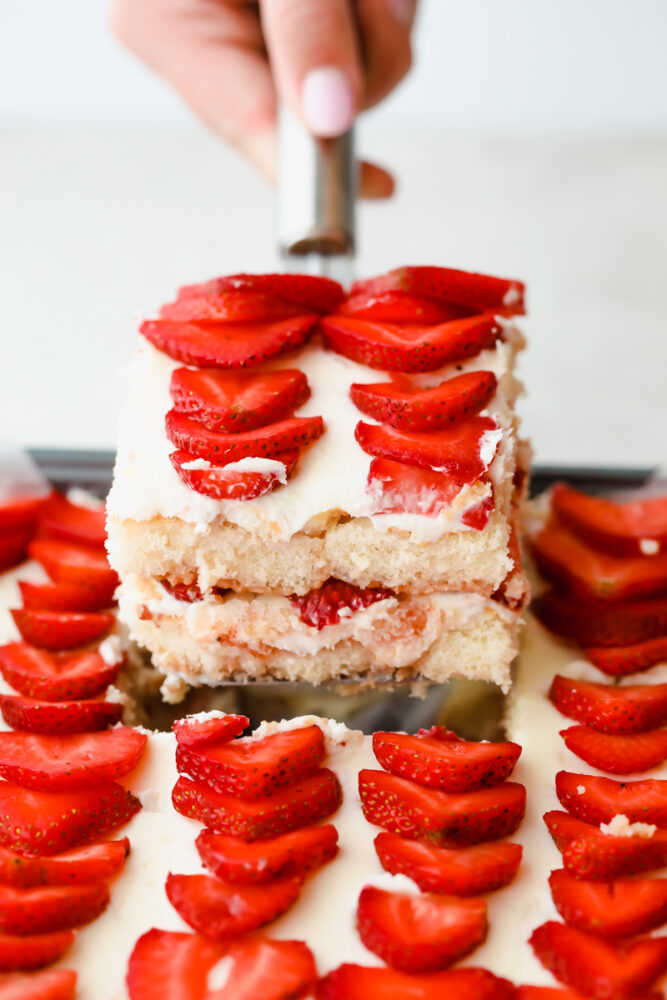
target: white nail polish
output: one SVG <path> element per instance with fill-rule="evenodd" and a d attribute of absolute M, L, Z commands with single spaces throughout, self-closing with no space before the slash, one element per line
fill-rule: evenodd
<path fill-rule="evenodd" d="M 314 134 L 323 137 L 333 137 L 341 135 L 352 125 L 355 114 L 355 101 L 352 87 L 348 78 L 341 70 L 335 67 L 320 67 L 310 71 L 303 80 L 301 95 L 303 116 L 307 125 Z"/>

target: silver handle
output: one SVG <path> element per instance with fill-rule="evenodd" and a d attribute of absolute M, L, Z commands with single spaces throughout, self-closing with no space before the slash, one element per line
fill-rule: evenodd
<path fill-rule="evenodd" d="M 292 112 L 281 107 L 279 118 L 278 213 L 278 248 L 289 269 L 302 270 L 350 281 L 355 250 L 355 210 L 357 179 L 353 129 L 336 139 L 315 138 Z"/>

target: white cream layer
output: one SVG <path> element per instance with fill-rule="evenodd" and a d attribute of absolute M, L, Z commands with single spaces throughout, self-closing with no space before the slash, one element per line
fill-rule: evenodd
<path fill-rule="evenodd" d="M 436 516 L 376 514 L 365 487 L 371 459 L 354 440 L 355 424 L 364 417 L 348 397 L 351 383 L 387 381 L 386 375 L 326 350 L 316 341 L 294 354 L 267 364 L 265 368 L 297 367 L 307 375 L 312 397 L 297 411 L 299 416 L 322 415 L 327 431 L 302 455 L 292 479 L 285 486 L 252 501 L 217 501 L 196 493 L 184 484 L 168 459 L 173 447 L 165 436 L 164 416 L 171 407 L 169 384 L 172 371 L 180 365 L 142 339 L 131 382 L 129 398 L 121 414 L 114 482 L 107 504 L 112 519 L 148 520 L 155 516 L 177 517 L 203 529 L 219 516 L 252 532 L 276 538 L 290 538 L 316 515 L 336 508 L 353 516 L 372 515 L 375 527 L 382 530 L 400 526 L 414 537 L 432 540 L 450 531 L 467 530 L 460 517 L 480 499 L 466 486 L 453 504 Z M 514 467 L 514 436 L 512 430 L 512 407 L 517 387 L 511 373 L 513 358 L 523 341 L 517 328 L 504 322 L 506 340 L 462 364 L 449 366 L 423 377 L 424 384 L 436 384 L 463 371 L 492 370 L 499 378 L 499 390 L 486 413 L 496 419 L 504 433 L 500 444 L 489 434 L 486 450 L 492 481 L 502 483 Z M 113 557 L 113 531 L 109 546 Z"/>

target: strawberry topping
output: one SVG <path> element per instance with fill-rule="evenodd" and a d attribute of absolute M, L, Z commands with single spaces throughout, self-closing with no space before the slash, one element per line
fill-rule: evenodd
<path fill-rule="evenodd" d="M 0 976 L 0 995 L 3 1000 L 74 1000 L 77 976 L 73 970 L 57 969 L 28 974 L 22 973 L 8 973 Z"/>
<path fill-rule="evenodd" d="M 586 656 L 603 672 L 611 676 L 618 677 L 627 676 L 644 671 L 659 663 L 667 662 L 667 635 L 650 640 L 630 645 L 599 647 L 590 646 L 584 649 Z"/>
<path fill-rule="evenodd" d="M 584 602 L 550 590 L 534 599 L 531 607 L 534 614 L 552 632 L 574 640 L 584 646 L 614 646 L 639 643 L 667 635 L 667 598 L 658 598 L 625 604 L 604 605 Z"/>
<path fill-rule="evenodd" d="M 337 624 L 345 612 L 354 612 L 380 601 L 396 596 L 388 588 L 360 588 L 332 577 L 321 586 L 301 596 L 293 596 L 290 603 L 298 610 L 301 619 L 305 624 L 318 629 Z"/>
<path fill-rule="evenodd" d="M 182 299 L 204 296 L 220 296 L 232 293 L 239 295 L 262 295 L 279 302 L 284 301 L 297 305 L 303 310 L 319 312 L 328 312 L 335 309 L 344 296 L 343 288 L 338 282 L 324 277 L 290 273 L 252 274 L 241 273 L 212 279 L 203 283 L 180 287 L 177 298 Z"/>
<path fill-rule="evenodd" d="M 612 939 L 633 936 L 653 930 L 667 921 L 667 879 L 643 878 L 626 878 L 607 883 L 586 882 L 574 877 L 564 870 L 558 870 L 551 873 L 549 883 L 555 905 L 565 922 L 572 926 L 604 938 Z"/>
<path fill-rule="evenodd" d="M 110 606 L 113 602 L 116 585 L 115 581 L 108 588 L 83 586 L 75 584 L 60 583 L 56 584 L 35 584 L 21 579 L 18 583 L 25 608 L 52 611 L 73 611 L 84 612 L 101 610 Z"/>
<path fill-rule="evenodd" d="M 249 719 L 242 715 L 209 715 L 203 719 L 196 716 L 187 716 L 174 722 L 172 728 L 178 745 L 189 747 L 196 747 L 227 742 L 235 737 L 240 736 L 249 725 Z"/>
<path fill-rule="evenodd" d="M 284 472 L 272 471 L 265 472 L 230 470 L 225 466 L 213 465 L 207 468 L 192 468 L 190 464 L 202 461 L 188 451 L 178 450 L 170 454 L 171 463 L 183 481 L 194 491 L 217 500 L 245 501 L 258 498 L 280 486 L 292 473 L 299 456 L 299 449 L 293 449 L 275 456 L 275 460 L 282 462 L 284 466 Z"/>
<path fill-rule="evenodd" d="M 553 488 L 551 496 L 552 507 L 557 516 L 585 541 L 604 552 L 608 552 L 619 557 L 646 555 L 648 550 L 651 554 L 656 554 L 667 545 L 667 497 L 663 496 L 639 501 L 634 500 L 620 503 L 585 495 L 561 483 Z"/>
<path fill-rule="evenodd" d="M 318 983 L 317 1000 L 417 1000 L 492 1000 L 515 1000 L 515 988 L 512 983 L 480 968 L 463 968 L 424 974 L 410 974 L 387 968 L 367 967 L 351 964 L 343 964 L 329 973 Z"/>
<path fill-rule="evenodd" d="M 43 495 L 28 495 L 17 497 L 0 503 L 0 535 L 5 535 L 26 529 L 30 534 L 37 523 L 38 517 L 47 497 Z"/>
<path fill-rule="evenodd" d="M 543 815 L 545 822 L 558 848 L 562 852 L 564 868 L 575 877 L 590 880 L 609 880 L 661 868 L 667 864 L 667 831 L 658 830 L 649 837 L 637 836 L 615 836 L 610 833 L 605 834 L 598 828 L 575 818 L 567 813 L 554 810 Z"/>
<path fill-rule="evenodd" d="M 20 732 L 0 732 L 0 776 L 27 788 L 48 791 L 59 791 L 77 788 L 90 784 L 124 777 L 136 767 L 145 749 L 147 738 L 146 733 L 127 727 L 109 730 L 65 736 L 37 735 Z"/>
<path fill-rule="evenodd" d="M 29 555 L 41 564 L 53 581 L 85 587 L 93 591 L 101 597 L 108 596 L 108 604 L 118 581 L 117 573 L 111 569 L 105 552 L 88 547 L 56 539 L 39 538 L 30 543 Z"/>
<path fill-rule="evenodd" d="M 301 875 L 324 864 L 336 855 L 338 835 L 336 828 L 332 825 L 310 826 L 268 840 L 249 843 L 237 838 L 202 830 L 197 839 L 196 845 L 204 866 L 220 879 L 231 883 L 246 884 L 264 883 L 278 877 Z"/>
<path fill-rule="evenodd" d="M 620 735 L 646 732 L 667 723 L 667 684 L 620 686 L 594 683 L 567 678 L 561 675 L 555 675 L 549 693 L 549 698 L 561 713 L 599 732 Z"/>
<path fill-rule="evenodd" d="M 20 936 L 5 934 L 0 934 L 0 972 L 28 971 L 45 967 L 56 961 L 66 953 L 74 942 L 74 933 L 70 931 L 62 931 L 46 934 L 36 934 L 28 936 Z"/>
<path fill-rule="evenodd" d="M 642 779 L 635 781 L 622 782 L 609 778 L 561 771 L 556 776 L 556 790 L 560 802 L 574 817 L 591 824 L 609 823 L 616 815 L 623 814 L 632 823 L 636 822 L 655 825 L 663 828 L 667 827 L 667 780 L 653 779 Z"/>
<path fill-rule="evenodd" d="M 34 530 L 30 528 L 21 528 L 5 533 L 0 534 L 0 572 L 4 571 L 11 568 L 25 559 L 27 546 Z"/>
<path fill-rule="evenodd" d="M 667 757 L 667 729 L 662 729 L 626 736 L 601 733 L 584 726 L 575 726 L 560 732 L 569 750 L 590 765 L 608 773 L 624 775 L 648 770 L 661 764 Z"/>
<path fill-rule="evenodd" d="M 263 373 L 212 371 L 199 371 L 180 367 L 172 373 L 170 387 L 171 396 L 176 410 L 194 418 L 212 431 L 232 433 L 251 430 L 286 418 L 305 402 L 310 393 L 306 377 L 299 370 L 287 369 Z"/>
<path fill-rule="evenodd" d="M 432 389 L 421 389 L 411 384 L 407 378 L 397 378 L 391 383 L 369 384 L 353 384 L 350 389 L 351 399 L 360 410 L 380 422 L 389 424 L 399 430 L 416 433 L 442 430 L 476 414 L 487 405 L 496 390 L 497 380 L 493 372 L 475 371 L 447 379 Z"/>
<path fill-rule="evenodd" d="M 54 931 L 67 930 L 84 925 L 94 920 L 106 909 L 110 898 L 107 886 L 102 882 L 87 885 L 29 888 L 16 888 L 0 885 L 0 932 L 8 934 L 27 935 L 48 933 Z"/>
<path fill-rule="evenodd" d="M 456 269 L 428 266 L 404 266 L 377 277 L 354 282 L 351 287 L 351 295 L 381 293 L 399 291 L 414 295 L 425 296 L 449 303 L 453 303 L 478 311 L 493 310 L 499 312 L 524 313 L 524 286 L 521 282 Z"/>
<path fill-rule="evenodd" d="M 122 659 L 114 664 L 107 664 L 98 652 L 86 651 L 53 654 L 42 650 L 35 649 L 25 643 L 10 643 L 0 647 L 0 672 L 8 684 L 27 698 L 55 701 L 72 701 L 90 698 L 99 694 L 114 681 L 122 664 Z"/>
<path fill-rule="evenodd" d="M 0 709 L 5 722 L 13 729 L 35 733 L 63 735 L 88 732 L 104 729 L 120 721 L 123 709 L 121 704 L 99 700 L 48 702 L 29 699 L 19 696 L 0 695 Z"/>
<path fill-rule="evenodd" d="M 47 858 L 24 857 L 4 847 L 0 847 L 0 885 L 9 885 L 19 888 L 29 888 L 42 885 L 55 886 L 72 886 L 106 881 L 118 874 L 130 852 L 130 841 L 126 838 L 115 841 L 109 841 L 78 848 Z"/>
<path fill-rule="evenodd" d="M 425 516 L 436 516 L 442 510 L 449 507 L 461 491 L 462 485 L 457 478 L 443 472 L 420 468 L 382 458 L 374 458 L 370 466 L 367 483 L 367 492 L 374 502 L 374 506 L 377 512 L 390 513 L 416 513 Z"/>
<path fill-rule="evenodd" d="M 109 613 L 95 612 L 60 612 L 29 609 L 12 609 L 11 614 L 18 629 L 24 640 L 33 646 L 50 651 L 61 651 L 83 646 L 103 637 L 115 625 L 115 616 Z"/>
<path fill-rule="evenodd" d="M 350 316 L 377 322 L 424 324 L 438 324 L 470 315 L 476 311 L 454 303 L 411 294 L 401 291 L 387 291 L 375 294 L 362 292 L 349 297 L 340 304 L 336 311 L 337 315 Z"/>
<path fill-rule="evenodd" d="M 184 921 L 196 931 L 213 940 L 223 940 L 250 932 L 279 916 L 295 902 L 300 892 L 301 882 L 300 878 L 280 878 L 259 886 L 226 883 L 210 875 L 180 875 L 168 874 L 165 890 L 170 901 Z"/>
<path fill-rule="evenodd" d="M 106 541 L 106 512 L 104 507 L 92 508 L 72 503 L 66 496 L 54 491 L 43 506 L 40 515 L 40 527 L 48 536 L 72 543 L 103 549 Z"/>
<path fill-rule="evenodd" d="M 172 409 L 165 418 L 167 437 L 177 448 L 190 452 L 192 456 L 202 458 L 214 465 L 222 465 L 239 461 L 247 457 L 276 458 L 280 461 L 284 453 L 303 448 L 320 437 L 324 430 L 324 425 L 321 417 L 292 417 L 253 431 L 226 434 L 209 431 L 203 425 Z"/>

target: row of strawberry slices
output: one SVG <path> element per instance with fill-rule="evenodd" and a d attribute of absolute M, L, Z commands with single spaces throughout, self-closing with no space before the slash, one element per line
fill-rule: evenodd
<path fill-rule="evenodd" d="M 598 1000 L 623 1000 L 647 994 L 667 971 L 667 936 L 644 936 L 667 924 L 667 878 L 639 877 L 667 865 L 667 780 L 651 777 L 631 781 L 561 770 L 556 776 L 556 792 L 564 811 L 546 812 L 544 820 L 563 858 L 563 868 L 551 873 L 549 884 L 553 901 L 564 922 L 549 921 L 535 930 L 530 941 L 539 959 L 562 983 Z M 587 497 L 561 484 L 552 493 L 552 520 L 531 542 L 539 569 L 558 590 L 541 599 L 537 614 L 569 638 L 574 631 L 552 611 L 555 599 L 578 610 L 576 636 L 583 641 L 609 641 L 615 644 L 631 639 L 623 625 L 625 615 L 636 615 L 636 598 L 649 606 L 656 595 L 667 592 L 667 562 L 663 551 L 667 536 L 667 506 L 665 499 L 619 504 Z M 611 775 L 631 775 L 657 768 L 667 757 L 667 684 L 619 684 L 619 679 L 652 666 L 667 654 L 658 637 L 643 637 L 642 645 L 590 647 L 585 650 L 597 667 L 614 678 L 615 683 L 596 683 L 555 675 L 548 698 L 563 715 L 577 723 L 559 733 L 569 750 L 589 765 Z M 600 614 L 618 615 L 619 631 L 612 634 L 600 632 Z"/>
<path fill-rule="evenodd" d="M 420 1000 L 452 995 L 507 997 L 515 995 L 512 984 L 480 968 L 444 971 L 478 947 L 487 936 L 487 906 L 481 895 L 507 885 L 517 872 L 523 853 L 520 844 L 494 841 L 515 831 L 526 809 L 523 785 L 507 782 L 521 751 L 514 743 L 469 743 L 439 726 L 414 736 L 383 732 L 374 733 L 373 748 L 383 771 L 361 770 L 358 780 L 365 819 L 386 829 L 375 838 L 375 848 L 381 864 L 389 873 L 407 875 L 420 887 L 420 895 L 365 886 L 360 895 L 357 908 L 357 928 L 363 944 L 382 959 L 390 968 L 367 968 L 345 964 L 324 977 L 320 994 L 327 1000 L 359 1000 L 368 996 L 414 997 Z"/>

